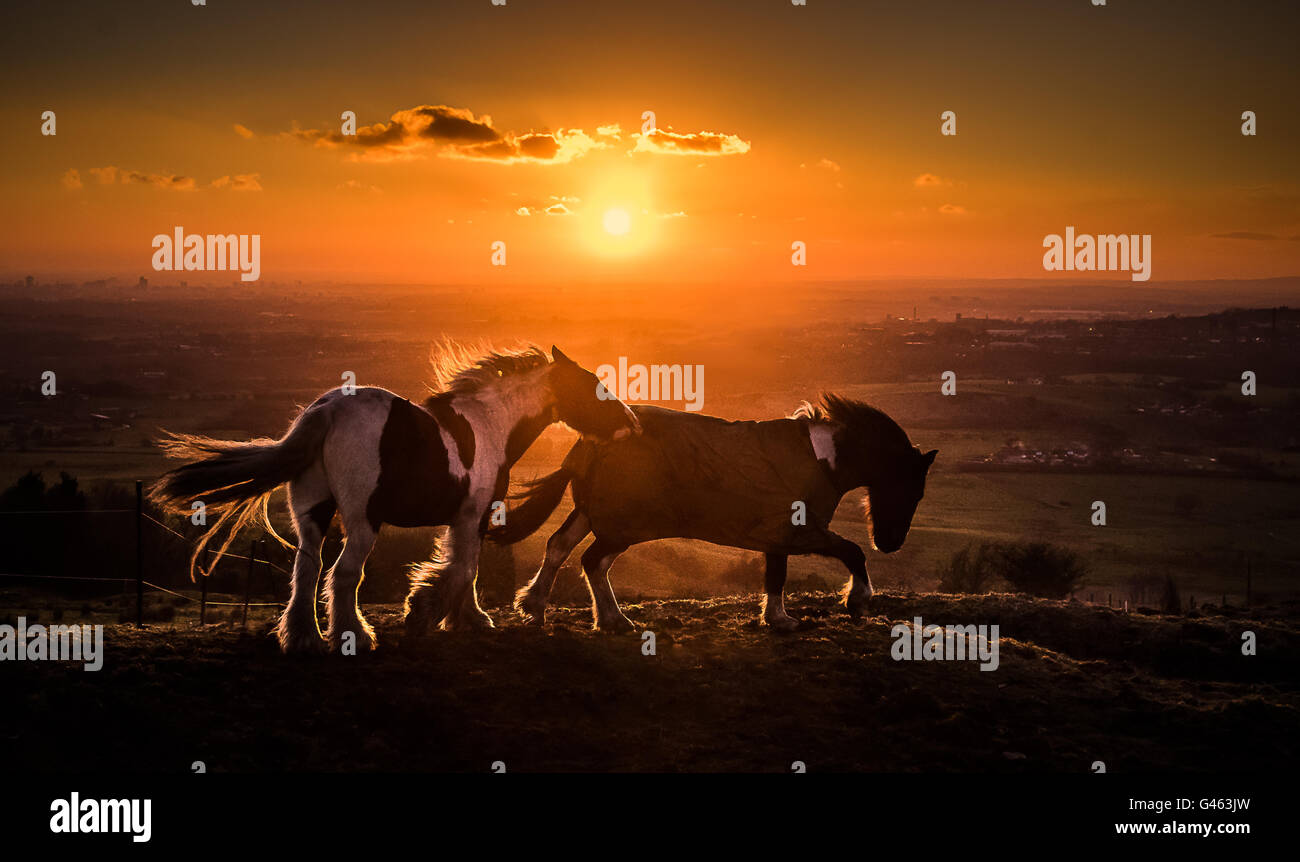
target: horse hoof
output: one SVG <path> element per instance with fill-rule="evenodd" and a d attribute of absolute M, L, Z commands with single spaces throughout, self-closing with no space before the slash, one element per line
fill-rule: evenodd
<path fill-rule="evenodd" d="M 841 605 L 852 620 L 859 620 L 867 614 L 868 610 L 867 603 L 865 601 L 861 602 Z"/>
<path fill-rule="evenodd" d="M 605 622 L 597 622 L 594 627 L 594 631 L 605 633 L 631 633 L 637 631 L 637 626 L 631 621 L 625 617 L 620 616 L 611 621 Z"/>
<path fill-rule="evenodd" d="M 449 622 L 449 630 L 476 631 L 495 629 L 495 624 L 490 616 L 482 612 L 475 613 L 471 612 Z"/>
<path fill-rule="evenodd" d="M 412 639 L 421 639 L 429 637 L 433 628 L 429 621 L 421 619 L 419 620 L 413 620 L 408 618 L 405 622 L 404 631 L 405 637 Z"/>
<path fill-rule="evenodd" d="M 355 631 L 350 629 L 337 634 L 332 633 L 327 636 L 329 647 L 332 652 L 341 653 L 346 642 L 354 649 L 357 655 L 375 650 L 377 646 L 377 640 L 371 633 L 363 629 Z M 347 638 L 346 635 L 352 635 L 352 638 Z"/>
<path fill-rule="evenodd" d="M 799 628 L 799 620 L 787 615 L 780 617 L 776 617 L 769 620 L 763 620 L 764 624 L 776 631 L 781 631 L 785 632 L 794 631 Z"/>
<path fill-rule="evenodd" d="M 544 626 L 546 607 L 544 603 L 537 603 L 529 601 L 525 598 L 516 602 L 515 608 L 527 626 Z"/>
<path fill-rule="evenodd" d="M 330 650 L 328 644 L 320 635 L 309 635 L 291 636 L 280 643 L 282 652 L 286 654 L 303 655 L 324 655 Z"/>

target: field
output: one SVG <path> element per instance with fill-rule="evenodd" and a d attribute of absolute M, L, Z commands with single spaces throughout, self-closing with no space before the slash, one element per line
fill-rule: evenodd
<path fill-rule="evenodd" d="M 0 755 L 11 770 L 185 772 L 198 760 L 213 772 L 454 770 L 485 773 L 499 760 L 507 771 L 711 771 L 788 772 L 798 760 L 810 771 L 1090 772 L 1100 760 L 1109 772 L 1276 771 L 1295 758 L 1300 644 L 1296 603 L 1251 610 L 1204 608 L 1185 618 L 999 595 L 980 597 L 887 593 L 873 599 L 872 617 L 855 623 L 835 612 L 831 593 L 801 593 L 788 602 L 803 628 L 784 636 L 756 626 L 756 596 L 647 602 L 627 607 L 628 616 L 656 635 L 656 656 L 643 655 L 640 637 L 591 634 L 589 610 L 561 607 L 544 629 L 531 629 L 497 611 L 498 630 L 404 640 L 395 605 L 367 608 L 381 643 L 372 655 L 302 659 L 281 657 L 258 615 L 247 632 L 230 620 L 200 628 L 186 615 L 165 626 L 109 623 L 105 666 L 96 674 L 62 663 L 12 664 L 6 669 L 7 705 L 0 713 Z M 917 616 L 929 623 L 999 624 L 1001 645 L 997 671 L 982 672 L 975 662 L 893 661 L 891 626 Z M 1241 655 L 1241 632 L 1257 634 L 1258 656 Z M 11 593 L 0 598 L 6 608 L 36 600 Z"/>
<path fill-rule="evenodd" d="M 11 396 L 0 411 L 0 620 L 105 624 L 109 656 L 98 674 L 61 663 L 5 662 L 0 754 L 13 769 L 186 772 L 199 760 L 211 771 L 487 771 L 498 760 L 510 771 L 789 771 L 796 760 L 814 771 L 1000 771 L 1119 772 L 1280 770 L 1295 754 L 1300 495 L 1299 313 L 1281 307 L 1198 315 L 1224 304 L 1209 298 L 1176 306 L 1152 293 L 1132 318 L 1023 321 L 1024 291 L 979 284 L 930 296 L 921 320 L 894 290 L 768 291 L 742 309 L 699 291 L 628 293 L 612 316 L 589 289 L 479 299 L 444 290 L 304 288 L 279 292 L 53 289 L 42 300 L 10 295 L 0 327 L 0 387 Z M 429 347 L 443 332 L 472 341 L 557 343 L 583 362 L 694 362 L 708 367 L 705 412 L 736 419 L 778 417 L 827 390 L 873 402 L 894 417 L 919 446 L 941 450 L 906 544 L 895 555 L 867 554 L 877 593 L 869 619 L 854 623 L 834 612 L 834 594 L 846 577 L 838 562 L 791 558 L 788 605 L 804 628 L 783 636 L 756 625 L 762 564 L 756 554 L 680 540 L 633 547 L 612 568 L 612 583 L 629 616 L 657 636 L 657 655 L 642 655 L 640 638 L 593 635 L 576 551 L 560 572 L 546 629 L 521 627 L 505 599 L 534 572 L 567 501 L 544 528 L 509 551 L 484 552 L 479 582 L 499 629 L 406 641 L 398 619 L 408 563 L 428 558 L 435 531 L 385 528 L 367 564 L 361 599 L 382 640 L 376 654 L 307 660 L 281 657 L 267 633 L 291 557 L 275 545 L 250 583 L 254 606 L 242 626 L 244 560 L 226 560 L 208 583 L 216 604 L 200 626 L 185 558 L 200 527 L 172 518 L 183 540 L 146 521 L 142 559 L 149 588 L 142 631 L 135 628 L 130 584 L 38 583 L 32 575 L 132 579 L 135 569 L 134 480 L 153 480 L 166 466 L 152 439 L 165 428 L 235 439 L 280 435 L 298 406 L 338 383 L 343 370 L 417 400 L 426 389 Z M 1047 542 L 1078 554 L 1089 574 L 1068 600 L 938 594 L 939 570 L 969 543 Z M 927 624 L 1000 625 L 1000 668 L 982 673 L 974 662 L 892 661 L 891 627 L 919 615 Z M 552 471 L 576 438 L 559 426 L 546 431 L 511 472 L 516 482 Z M 833 528 L 869 548 L 861 490 L 843 499 Z M 1008 463 L 1000 453 L 1070 451 L 1097 456 L 1083 467 Z M 1133 306 L 1128 283 L 1088 303 L 1105 315 Z M 60 397 L 42 397 L 35 383 L 47 367 L 58 370 Z M 61 472 L 85 497 L 57 512 Z M 1259 372 L 1258 396 L 1241 395 L 1241 367 Z M 957 397 L 940 395 L 940 373 L 957 368 Z M 1024 332 L 1024 348 L 995 348 L 1007 332 Z M 325 542 L 327 564 L 341 549 L 337 524 Z M 1258 656 L 1241 655 L 1243 631 L 1258 638 Z M 1096 500 L 1107 505 L 1106 525 L 1091 522 Z M 246 555 L 252 530 L 232 548 Z"/>

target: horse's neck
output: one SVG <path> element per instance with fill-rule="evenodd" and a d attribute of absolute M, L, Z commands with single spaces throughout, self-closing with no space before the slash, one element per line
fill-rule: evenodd
<path fill-rule="evenodd" d="M 492 445 L 506 451 L 507 461 L 512 464 L 536 439 L 546 427 L 555 421 L 555 403 L 547 388 L 542 386 L 522 386 L 517 384 L 488 386 L 478 391 L 457 396 L 455 402 L 465 402 L 467 409 L 472 410 L 479 419 L 479 433 Z"/>
<path fill-rule="evenodd" d="M 907 454 L 898 452 L 892 440 L 883 432 L 869 436 L 866 441 L 842 439 L 838 430 L 833 436 L 837 450 L 842 446 L 863 449 L 859 457 L 843 457 L 837 452 L 836 469 L 832 471 L 835 488 L 842 495 L 859 488 L 869 488 L 881 475 L 886 473 L 893 462 Z"/>

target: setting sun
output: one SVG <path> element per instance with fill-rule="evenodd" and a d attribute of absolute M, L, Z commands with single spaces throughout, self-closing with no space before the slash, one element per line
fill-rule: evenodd
<path fill-rule="evenodd" d="M 631 227 L 631 220 L 627 211 L 619 208 L 605 210 L 602 221 L 604 229 L 608 234 L 615 236 L 622 236 L 627 234 Z"/>

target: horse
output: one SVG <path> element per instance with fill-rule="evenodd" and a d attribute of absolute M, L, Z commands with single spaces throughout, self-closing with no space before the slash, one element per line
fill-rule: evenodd
<path fill-rule="evenodd" d="M 352 633 L 358 648 L 374 649 L 376 636 L 357 605 L 364 565 L 383 523 L 404 527 L 448 525 L 449 531 L 430 561 L 414 568 L 404 610 L 407 633 L 419 635 L 436 623 L 443 629 L 492 627 L 492 619 L 479 607 L 474 587 L 481 544 L 496 501 L 503 501 L 509 487 L 509 470 L 548 425 L 561 421 L 581 434 L 612 441 L 639 432 L 639 422 L 623 402 L 609 397 L 594 374 L 552 346 L 552 359 L 537 347 L 476 354 L 450 343 L 435 362 L 437 387 L 419 406 L 383 388 L 348 386 L 331 389 L 301 411 L 282 438 L 236 442 L 167 432 L 159 445 L 169 457 L 188 460 L 152 484 L 149 498 L 167 511 L 189 515 L 194 501 L 219 517 L 197 545 L 191 561 L 191 577 L 207 542 L 225 526 L 230 528 L 218 559 L 242 527 L 258 518 L 270 533 L 295 552 L 291 597 L 278 622 L 277 636 L 283 652 L 322 652 L 339 646 L 345 633 Z M 345 535 L 344 548 L 326 578 L 329 626 L 323 637 L 317 619 L 315 598 L 325 534 L 337 512 Z M 295 549 L 276 534 L 266 510 L 270 495 L 284 484 L 298 541 Z"/>
<path fill-rule="evenodd" d="M 593 604 L 594 627 L 598 630 L 630 631 L 635 627 L 619 609 L 607 576 L 615 559 L 633 544 L 664 538 L 689 538 L 761 552 L 765 555 L 765 590 L 760 621 L 776 630 L 796 630 L 799 622 L 785 611 L 783 595 L 789 554 L 813 554 L 837 558 L 850 572 L 840 606 L 856 620 L 863 615 L 873 591 L 862 548 L 829 528 L 840 499 L 850 490 L 866 486 L 871 537 L 874 549 L 891 554 L 903 545 L 938 450 L 922 453 L 892 418 L 868 404 L 827 394 L 818 407 L 806 402 L 789 417 L 775 420 L 735 422 L 701 414 L 643 405 L 631 406 L 643 430 L 638 437 L 613 442 L 578 441 L 556 471 L 529 484 L 511 499 L 522 501 L 488 538 L 503 543 L 517 542 L 543 525 L 571 485 L 575 508 L 548 541 L 544 560 L 534 578 L 517 593 L 515 607 L 527 624 L 543 625 L 548 596 L 560 566 L 589 532 L 596 538 L 580 559 Z"/>

